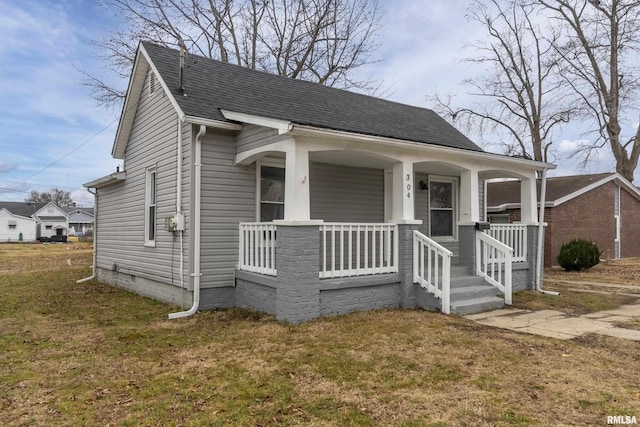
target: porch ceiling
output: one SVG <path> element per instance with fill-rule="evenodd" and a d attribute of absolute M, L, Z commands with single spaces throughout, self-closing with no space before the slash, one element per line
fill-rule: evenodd
<path fill-rule="evenodd" d="M 318 151 L 309 153 L 309 160 L 316 162 L 335 164 L 356 167 L 362 167 L 378 169 L 393 168 L 394 160 L 359 151 L 341 150 L 336 150 L 334 151 Z"/>

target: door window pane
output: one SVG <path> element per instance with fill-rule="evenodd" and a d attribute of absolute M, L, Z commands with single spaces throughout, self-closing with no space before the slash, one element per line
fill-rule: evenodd
<path fill-rule="evenodd" d="M 431 237 L 446 236 L 453 236 L 453 210 L 432 210 L 430 215 L 431 233 Z"/>

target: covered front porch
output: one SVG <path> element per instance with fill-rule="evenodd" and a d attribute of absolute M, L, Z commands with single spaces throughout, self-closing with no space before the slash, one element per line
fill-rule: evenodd
<path fill-rule="evenodd" d="M 548 165 L 484 153 L 420 144 L 400 143 L 369 137 L 352 137 L 315 129 L 294 130 L 278 139 L 236 154 L 236 163 L 256 168 L 256 222 L 239 224 L 238 263 L 235 279 L 237 304 L 273 313 L 281 320 L 297 322 L 321 316 L 382 307 L 398 307 L 436 309 L 446 313 L 489 309 L 511 303 L 512 289 L 532 288 L 534 280 L 537 232 L 535 173 Z M 519 178 L 521 183 L 522 223 L 514 225 L 484 224 L 483 181 L 493 178 Z"/>

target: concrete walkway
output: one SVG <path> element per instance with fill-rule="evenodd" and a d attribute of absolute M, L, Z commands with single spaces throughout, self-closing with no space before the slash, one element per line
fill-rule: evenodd
<path fill-rule="evenodd" d="M 640 303 L 622 306 L 615 309 L 578 316 L 573 316 L 554 310 L 533 311 L 509 308 L 465 316 L 466 318 L 485 325 L 561 339 L 570 339 L 590 333 L 605 335 L 632 340 L 640 341 L 640 330 L 634 330 L 616 327 L 614 322 L 627 322 L 640 316 Z"/>

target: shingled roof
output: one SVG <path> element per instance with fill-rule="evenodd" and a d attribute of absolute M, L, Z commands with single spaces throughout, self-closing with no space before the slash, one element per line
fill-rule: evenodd
<path fill-rule="evenodd" d="M 318 84 L 279 76 L 190 54 L 184 70 L 183 79 L 186 96 L 182 96 L 179 89 L 179 51 L 145 42 L 143 47 L 185 115 L 220 121 L 227 121 L 220 110 L 225 110 L 288 121 L 295 124 L 390 138 L 482 152 L 483 150 L 433 111 L 428 109 L 407 105 Z"/>
<path fill-rule="evenodd" d="M 580 175 L 547 178 L 546 197 L 546 202 L 555 202 L 562 198 L 570 195 L 607 178 L 615 176 L 615 173 L 600 173 L 602 174 Z M 520 203 L 520 181 L 490 182 L 487 187 L 487 208 L 495 208 L 510 204 L 516 204 Z M 541 180 L 537 179 L 537 191 L 538 203 L 540 200 Z"/>
<path fill-rule="evenodd" d="M 26 217 L 30 217 L 47 204 L 47 203 L 18 202 L 8 202 L 0 201 L 0 209 L 5 208 L 11 213 L 15 215 Z"/>

